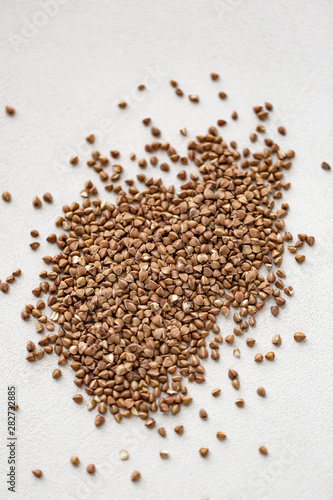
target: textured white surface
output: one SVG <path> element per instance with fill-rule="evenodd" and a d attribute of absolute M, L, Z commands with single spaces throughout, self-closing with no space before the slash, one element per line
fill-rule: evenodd
<path fill-rule="evenodd" d="M 0 416 L 0 499 L 12 498 L 6 489 L 6 385 L 16 384 L 18 394 L 18 477 L 16 499 L 182 499 L 186 500 L 275 499 L 329 500 L 333 498 L 332 457 L 332 202 L 333 174 L 319 168 L 323 159 L 332 164 L 333 5 L 330 0 L 294 1 L 255 0 L 175 1 L 138 0 L 128 1 L 1 1 L 0 108 L 11 103 L 18 111 L 13 119 L 0 112 L 0 191 L 9 190 L 13 198 L 12 204 L 0 203 L 0 276 L 2 280 L 18 266 L 24 271 L 7 296 L 1 295 L 0 345 L 1 369 Z M 185 153 L 186 140 L 177 131 L 185 125 L 192 134 L 202 133 L 219 118 L 229 119 L 232 109 L 239 111 L 239 120 L 223 130 L 227 140 L 236 139 L 243 148 L 256 123 L 251 106 L 271 99 L 275 109 L 267 127 L 273 132 L 280 123 L 287 127 L 288 136 L 279 138 L 281 146 L 297 150 L 293 169 L 286 173 L 293 186 L 284 198 L 291 206 L 286 228 L 294 234 L 301 231 L 316 236 L 314 248 L 305 247 L 306 262 L 300 267 L 289 254 L 285 256 L 286 283 L 293 286 L 296 292 L 277 319 L 271 316 L 267 305 L 251 335 L 258 339 L 255 349 L 246 348 L 245 338 L 237 338 L 234 346 L 222 345 L 220 362 L 207 361 L 207 383 L 203 386 L 188 386 L 195 403 L 173 418 L 156 414 L 158 426 L 165 426 L 169 435 L 164 440 L 137 420 L 124 421 L 119 427 L 110 417 L 103 428 L 94 428 L 94 415 L 70 399 L 77 390 L 70 367 L 63 367 L 63 377 L 56 382 L 50 375 L 58 360 L 52 355 L 33 365 L 25 362 L 27 339 L 38 340 L 32 323 L 20 320 L 21 307 L 34 300 L 30 290 L 39 283 L 38 273 L 45 267 L 40 257 L 55 250 L 44 239 L 54 231 L 53 222 L 64 204 L 78 199 L 85 180 L 98 177 L 83 163 L 89 150 L 83 137 L 93 130 L 97 136 L 96 147 L 106 153 L 112 148 L 122 151 L 121 161 L 129 177 L 138 173 L 128 158 L 130 151 L 144 157 L 143 144 L 151 139 L 141 120 L 150 115 L 163 132 L 163 137 Z M 254 364 L 254 353 L 270 351 L 272 335 L 279 332 L 284 340 L 273 363 Z M 167 83 L 171 77 L 178 80 L 185 93 L 199 93 L 201 101 L 198 106 L 177 98 Z M 32 196 L 51 191 L 55 202 L 37 211 L 31 207 Z M 227 369 L 233 367 L 240 373 L 241 389 L 236 393 L 227 378 Z M 30 229 L 39 229 L 41 246 L 37 253 L 29 250 Z M 299 329 L 308 335 L 305 344 L 294 343 L 293 333 Z M 82 162 L 75 168 L 68 165 L 68 157 L 78 151 Z M 230 319 L 219 321 L 224 336 L 234 328 Z M 130 108 L 122 112 L 114 104 L 123 97 L 130 102 Z M 143 474 L 140 483 L 132 484 L 129 478 L 135 468 Z M 96 463 L 97 473 L 93 478 L 84 471 L 87 463 Z M 204 461 L 197 452 L 200 446 L 209 446 L 210 456 Z M 131 459 L 122 463 L 117 455 L 121 449 L 128 449 Z M 76 469 L 68 461 L 71 455 L 78 454 L 82 464 Z M 39 481 L 30 473 L 33 468 L 41 468 L 45 476 Z M 171 430 L 181 422 L 186 428 L 181 438 Z M 267 390 L 266 400 L 258 397 L 255 391 L 262 384 Z M 209 72 L 216 71 L 222 75 L 220 82 L 210 82 Z M 242 410 L 233 405 L 236 397 L 244 397 L 246 404 Z M 219 443 L 214 436 L 219 429 L 227 434 L 227 440 Z M 221 88 L 230 95 L 224 103 L 215 95 Z M 269 456 L 263 457 L 256 451 L 261 444 L 267 445 Z M 161 461 L 158 450 L 167 448 L 171 458 Z M 216 400 L 210 393 L 213 388 L 222 387 L 222 396 Z M 202 406 L 210 416 L 205 422 L 197 416 Z M 146 82 L 148 90 L 139 95 L 135 86 Z M 239 347 L 243 356 L 238 360 L 231 355 L 234 347 Z M 174 182 L 172 174 L 166 174 L 165 182 Z"/>

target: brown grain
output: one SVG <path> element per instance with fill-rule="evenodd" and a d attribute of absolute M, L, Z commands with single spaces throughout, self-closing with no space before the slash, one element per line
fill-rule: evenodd
<path fill-rule="evenodd" d="M 297 332 L 294 334 L 294 338 L 296 342 L 301 342 L 305 340 L 306 336 L 303 332 Z"/>
<path fill-rule="evenodd" d="M 95 474 L 96 470 L 96 468 L 94 464 L 89 464 L 86 469 L 86 471 L 90 474 Z"/>
<path fill-rule="evenodd" d="M 47 192 L 47 194 L 46 192 L 43 196 L 43 200 L 48 203 L 52 203 L 53 202 L 53 198 L 51 194 Z"/>
<path fill-rule="evenodd" d="M 235 402 L 236 406 L 241 407 L 245 406 L 244 405 L 244 401 L 243 398 L 238 398 Z"/>
<path fill-rule="evenodd" d="M 7 114 L 11 116 L 15 114 L 15 108 L 9 105 L 6 105 L 5 109 Z"/>
<path fill-rule="evenodd" d="M 217 439 L 221 441 L 225 439 L 226 439 L 226 435 L 223 433 L 224 432 L 218 431 L 216 435 Z"/>
<path fill-rule="evenodd" d="M 266 396 L 266 392 L 264 388 L 265 387 L 259 387 L 257 390 L 257 394 L 262 397 L 265 397 Z"/>
<path fill-rule="evenodd" d="M 70 460 L 71 462 L 74 466 L 78 466 L 80 462 L 79 458 L 76 456 L 72 456 Z"/>
<path fill-rule="evenodd" d="M 11 200 L 11 194 L 7 191 L 6 191 L 2 193 L 2 199 L 6 202 L 10 202 Z"/>
<path fill-rule="evenodd" d="M 140 472 L 136 471 L 134 471 L 131 476 L 131 481 L 133 482 L 137 482 L 141 477 L 141 476 Z"/>
<path fill-rule="evenodd" d="M 209 452 L 209 449 L 207 448 L 200 448 L 199 451 L 200 455 L 204 458 L 206 458 Z"/>
<path fill-rule="evenodd" d="M 32 204 L 34 208 L 38 208 L 41 207 L 42 203 L 38 196 L 35 196 L 33 199 Z"/>

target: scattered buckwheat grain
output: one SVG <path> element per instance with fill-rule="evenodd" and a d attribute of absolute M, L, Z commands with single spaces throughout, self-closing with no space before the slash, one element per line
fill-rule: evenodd
<path fill-rule="evenodd" d="M 46 192 L 43 196 L 43 200 L 48 203 L 52 203 L 53 202 L 53 198 L 51 194 L 47 192 L 47 194 Z"/>
<path fill-rule="evenodd" d="M 9 105 L 8 104 L 5 108 L 6 113 L 11 116 L 15 114 L 15 108 Z"/>
<path fill-rule="evenodd" d="M 274 336 L 273 335 L 272 342 L 275 345 L 279 345 L 277 346 L 281 345 L 282 342 L 281 337 L 279 334 Z"/>
<path fill-rule="evenodd" d="M 38 208 L 41 207 L 42 203 L 40 199 L 39 199 L 36 195 L 33 199 L 32 203 L 34 208 Z"/>
<path fill-rule="evenodd" d="M 131 481 L 134 482 L 138 481 L 141 477 L 141 476 L 140 472 L 136 471 L 134 471 L 131 476 Z"/>
<path fill-rule="evenodd" d="M 331 170 L 331 166 L 326 162 L 322 162 L 321 167 L 322 169 L 327 171 Z"/>
<path fill-rule="evenodd" d="M 86 471 L 90 474 L 95 474 L 96 470 L 96 468 L 94 464 L 89 464 L 86 469 Z"/>
<path fill-rule="evenodd" d="M 72 456 L 70 460 L 71 462 L 74 466 L 78 466 L 80 462 L 80 461 L 78 457 L 79 456 Z"/>
<path fill-rule="evenodd" d="M 121 450 L 119 453 L 120 460 L 124 461 L 128 460 L 129 456 L 128 452 L 126 451 L 128 450 Z"/>
<path fill-rule="evenodd" d="M 304 333 L 300 332 L 296 332 L 294 335 L 294 338 L 296 342 L 303 342 L 301 341 L 305 340 L 306 336 Z"/>
<path fill-rule="evenodd" d="M 224 432 L 218 431 L 216 435 L 217 439 L 221 441 L 225 439 L 226 439 L 226 435 L 223 433 Z"/>
<path fill-rule="evenodd" d="M 11 200 L 11 194 L 7 191 L 6 191 L 2 193 L 2 199 L 6 202 L 10 202 Z"/>
<path fill-rule="evenodd" d="M 244 405 L 244 401 L 243 398 L 238 398 L 235 402 L 236 406 L 241 407 L 245 406 Z"/>

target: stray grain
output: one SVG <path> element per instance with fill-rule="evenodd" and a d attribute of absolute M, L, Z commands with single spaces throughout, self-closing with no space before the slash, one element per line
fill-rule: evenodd
<path fill-rule="evenodd" d="M 32 204 L 34 208 L 40 208 L 42 204 L 42 203 L 38 196 L 35 196 L 33 199 Z"/>
<path fill-rule="evenodd" d="M 129 459 L 129 455 L 127 451 L 128 450 L 121 450 L 119 453 L 120 460 L 125 461 Z"/>
<path fill-rule="evenodd" d="M 294 338 L 296 342 L 301 342 L 305 340 L 306 336 L 303 332 L 297 332 L 294 334 Z"/>
<path fill-rule="evenodd" d="M 94 464 L 89 464 L 86 469 L 86 471 L 90 474 L 95 474 L 96 470 L 96 468 Z"/>
<path fill-rule="evenodd" d="M 6 202 L 10 202 L 11 200 L 11 194 L 7 191 L 6 191 L 2 193 L 2 199 Z"/>
<path fill-rule="evenodd" d="M 5 109 L 7 114 L 11 116 L 15 114 L 15 108 L 9 105 L 6 105 Z"/>
<path fill-rule="evenodd" d="M 244 401 L 243 398 L 238 398 L 235 402 L 236 406 L 241 407 L 245 406 L 244 405 Z"/>
<path fill-rule="evenodd" d="M 209 452 L 209 449 L 207 448 L 200 448 L 199 451 L 200 455 L 204 458 L 206 458 Z"/>
<path fill-rule="evenodd" d="M 264 388 L 265 387 L 259 387 L 257 390 L 257 394 L 262 397 L 265 397 L 266 396 L 266 392 Z"/>
<path fill-rule="evenodd" d="M 259 449 L 260 454 L 265 455 L 269 454 L 268 453 L 268 451 L 266 447 L 264 446 L 260 446 Z"/>
<path fill-rule="evenodd" d="M 56 379 L 60 378 L 62 374 L 61 370 L 57 369 L 55 369 L 54 371 L 53 369 L 52 376 L 55 380 Z"/>
<path fill-rule="evenodd" d="M 272 336 L 272 343 L 275 345 L 279 345 L 277 346 L 281 345 L 282 340 L 280 335 L 279 334 Z"/>
<path fill-rule="evenodd" d="M 140 472 L 136 471 L 134 471 L 131 476 L 131 481 L 133 482 L 137 482 L 141 477 L 141 476 Z"/>
<path fill-rule="evenodd" d="M 79 456 L 72 456 L 70 460 L 72 464 L 72 465 L 77 466 L 79 465 L 80 461 L 78 457 Z"/>
<path fill-rule="evenodd" d="M 221 441 L 225 439 L 226 439 L 226 435 L 223 433 L 224 432 L 218 431 L 216 435 L 217 439 Z"/>
<path fill-rule="evenodd" d="M 326 171 L 330 171 L 331 170 L 331 166 L 326 162 L 322 162 L 321 167 L 322 169 Z"/>
<path fill-rule="evenodd" d="M 51 194 L 47 192 L 47 194 L 46 192 L 43 196 L 43 200 L 48 203 L 52 203 L 53 202 L 53 198 Z"/>

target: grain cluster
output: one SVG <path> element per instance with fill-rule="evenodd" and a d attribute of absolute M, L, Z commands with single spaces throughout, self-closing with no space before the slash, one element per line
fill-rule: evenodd
<path fill-rule="evenodd" d="M 119 186 L 115 203 L 94 198 L 96 191 L 91 182 L 86 183 L 82 205 L 75 202 L 63 207 L 63 214 L 55 222 L 62 234 L 48 236 L 47 241 L 57 244 L 58 254 L 43 258 L 49 269 L 40 273 L 44 281 L 32 291 L 36 297 L 45 294 L 52 313 L 49 319 L 43 311 L 44 302 L 38 306 L 27 305 L 22 318 L 35 317 L 37 330 L 42 336 L 37 351 L 29 348 L 28 360 L 33 361 L 54 350 L 59 357 L 59 365 L 70 363 L 76 385 L 85 389 L 89 398 L 88 409 L 98 408 L 99 414 L 95 422 L 98 427 L 105 422 L 103 414 L 109 411 L 117 421 L 135 415 L 146 421 L 147 427 L 155 425 L 150 413 L 158 411 L 177 414 L 183 405 L 190 405 L 191 399 L 187 393 L 186 381 L 202 384 L 205 380 L 204 360 L 210 356 L 214 361 L 219 359 L 219 349 L 223 339 L 217 324 L 217 316 L 232 313 L 235 324 L 234 333 L 224 338 L 229 343 L 256 324 L 256 316 L 269 299 L 274 317 L 284 305 L 289 294 L 281 279 L 277 280 L 272 268 L 281 266 L 286 243 L 292 236 L 284 231 L 289 206 L 285 202 L 277 209 L 275 205 L 289 185 L 284 179 L 285 172 L 290 168 L 294 152 L 290 150 L 285 152 L 271 139 L 266 139 L 264 148 L 251 154 L 248 149 L 239 152 L 234 141 L 230 147 L 213 126 L 207 132 L 188 143 L 188 154 L 180 163 L 192 162 L 198 168 L 176 193 L 174 186 L 165 187 L 160 179 L 137 177 L 146 185 L 140 190 L 135 187 L 132 178 L 126 181 L 128 190 Z M 94 150 L 90 164 L 101 175 L 109 160 Z M 160 149 L 168 149 L 163 143 L 155 142 L 145 150 L 156 153 Z M 259 119 L 266 120 L 268 112 L 255 107 Z M 180 161 L 173 147 L 170 154 L 172 161 Z M 240 386 L 237 377 L 231 371 L 233 384 Z M 114 168 L 118 180 L 123 168 Z M 157 138 L 161 132 L 153 127 L 152 134 Z M 52 377 L 59 378 L 62 371 L 55 370 Z M 277 276 L 285 277 L 285 272 L 278 268 Z M 244 406 L 241 398 L 235 402 L 238 407 Z M 262 361 L 263 355 L 256 354 L 255 361 Z M 247 338 L 247 345 L 254 345 L 254 339 Z M 272 352 L 266 354 L 266 359 L 274 359 Z M 235 357 L 241 356 L 239 350 L 234 350 Z M 220 389 L 216 389 L 213 395 L 218 397 Z M 79 404 L 83 399 L 73 397 Z M 93 142 L 91 134 L 86 140 Z"/>

